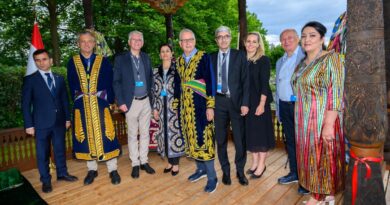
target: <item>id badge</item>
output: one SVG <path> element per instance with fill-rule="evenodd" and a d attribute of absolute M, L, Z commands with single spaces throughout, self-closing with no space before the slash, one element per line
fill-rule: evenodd
<path fill-rule="evenodd" d="M 136 87 L 143 87 L 144 86 L 144 82 L 142 81 L 136 81 L 136 84 L 135 82 Z"/>
<path fill-rule="evenodd" d="M 291 103 L 292 102 L 296 102 L 297 98 L 296 95 L 291 95 L 290 98 Z"/>
<path fill-rule="evenodd" d="M 217 92 L 220 92 L 221 94 L 222 90 L 222 84 L 218 84 L 217 87 Z"/>
<path fill-rule="evenodd" d="M 167 96 L 166 90 L 164 89 L 163 89 L 160 94 L 160 96 L 165 97 L 163 96 Z"/>

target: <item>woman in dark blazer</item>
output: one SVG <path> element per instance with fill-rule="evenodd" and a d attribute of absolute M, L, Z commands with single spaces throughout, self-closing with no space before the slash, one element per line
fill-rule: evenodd
<path fill-rule="evenodd" d="M 251 167 L 247 172 L 253 179 L 260 178 L 266 170 L 265 159 L 266 161 L 267 152 L 271 149 L 275 147 L 275 141 L 270 103 L 271 103 L 273 99 L 269 84 L 270 72 L 270 61 L 268 57 L 264 55 L 264 45 L 260 33 L 256 32 L 250 32 L 245 40 L 245 46 L 247 51 L 248 67 L 248 71 L 250 75 L 250 89 L 249 112 L 246 118 L 246 134 L 247 150 L 251 152 L 253 158 Z"/>

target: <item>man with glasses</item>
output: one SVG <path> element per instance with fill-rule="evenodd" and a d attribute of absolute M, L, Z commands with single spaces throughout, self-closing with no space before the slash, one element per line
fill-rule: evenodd
<path fill-rule="evenodd" d="M 218 158 L 220 162 L 223 174 L 222 181 L 224 185 L 231 185 L 230 170 L 230 165 L 227 151 L 228 135 L 227 131 L 232 126 L 233 137 L 236 153 L 235 152 L 236 175 L 240 184 L 244 186 L 248 185 L 248 181 L 244 173 L 244 169 L 246 161 L 246 154 L 244 120 L 244 116 L 248 113 L 249 93 L 249 78 L 247 68 L 247 61 L 244 53 L 235 49 L 230 49 L 231 37 L 231 29 L 225 26 L 221 26 L 215 30 L 215 39 L 220 51 L 211 54 L 211 58 L 214 70 L 216 74 L 215 86 L 217 89 L 215 100 L 216 104 L 215 109 L 215 126 L 216 140 L 218 148 Z"/>
<path fill-rule="evenodd" d="M 150 140 L 149 131 L 151 115 L 153 75 L 150 58 L 147 54 L 140 51 L 144 44 L 143 34 L 138 31 L 133 31 L 129 33 L 128 45 L 129 43 L 130 50 L 115 58 L 114 71 L 114 89 L 116 96 L 118 105 L 120 110 L 125 113 L 128 133 L 128 142 L 129 154 L 132 164 L 132 170 L 131 174 L 132 178 L 139 178 L 139 169 L 144 170 L 149 174 L 154 174 L 155 170 L 148 164 L 148 160 L 149 144 Z"/>
<path fill-rule="evenodd" d="M 209 55 L 202 51 L 195 49 L 196 41 L 194 33 L 188 29 L 183 29 L 180 33 L 179 37 L 180 41 L 180 46 L 183 51 L 183 55 L 178 58 L 177 63 L 177 68 L 180 76 L 182 88 L 179 92 L 180 103 L 180 107 L 179 111 L 180 115 L 181 123 L 180 123 L 182 134 L 185 140 L 186 154 L 195 160 L 197 169 L 187 180 L 194 182 L 199 180 L 207 176 L 208 180 L 204 191 L 210 193 L 216 190 L 218 182 L 214 166 L 215 153 L 214 134 L 214 122 L 213 124 L 215 103 L 214 96 L 215 96 L 214 77 Z"/>

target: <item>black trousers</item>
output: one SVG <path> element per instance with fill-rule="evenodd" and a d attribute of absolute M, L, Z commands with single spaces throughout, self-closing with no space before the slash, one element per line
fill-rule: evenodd
<path fill-rule="evenodd" d="M 280 119 L 282 123 L 283 129 L 284 134 L 286 138 L 286 143 L 285 143 L 288 156 L 290 171 L 290 173 L 297 174 L 296 150 L 294 122 L 294 103 L 292 102 L 287 102 L 279 100 L 279 113 Z"/>
<path fill-rule="evenodd" d="M 244 118 L 239 114 L 241 113 L 240 108 L 234 108 L 233 104 L 230 98 L 228 97 L 217 95 L 215 99 L 216 99 L 215 112 L 215 127 L 217 147 L 217 151 L 219 160 L 223 173 L 230 175 L 230 165 L 227 152 L 228 134 L 227 130 L 230 129 L 230 121 L 232 127 L 234 144 L 236 153 L 235 154 L 235 162 L 237 174 L 244 174 L 244 169 L 247 155 L 246 154 L 245 125 Z"/>

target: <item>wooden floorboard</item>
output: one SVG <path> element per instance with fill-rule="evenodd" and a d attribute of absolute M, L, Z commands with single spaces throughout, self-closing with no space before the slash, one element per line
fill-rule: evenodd
<path fill-rule="evenodd" d="M 78 181 L 73 183 L 63 182 L 57 182 L 55 174 L 52 174 L 53 192 L 46 194 L 41 192 L 41 184 L 39 180 L 39 175 L 36 169 L 24 172 L 23 175 L 30 181 L 41 197 L 50 204 L 82 205 L 119 204 L 153 204 L 166 205 L 171 204 L 200 205 L 221 204 L 225 205 L 236 204 L 244 205 L 249 204 L 274 205 L 303 204 L 303 201 L 309 200 L 309 195 L 303 196 L 297 194 L 298 184 L 294 183 L 289 185 L 279 185 L 276 180 L 282 176 L 286 175 L 289 171 L 285 167 L 287 157 L 284 149 L 275 149 L 270 152 L 267 158 L 266 163 L 267 169 L 262 177 L 258 179 L 249 179 L 249 186 L 241 186 L 237 181 L 234 160 L 234 149 L 231 142 L 228 147 L 231 169 L 232 185 L 228 186 L 222 184 L 221 180 L 222 172 L 218 160 L 216 160 L 215 165 L 219 182 L 216 192 L 209 194 L 203 191 L 206 182 L 206 178 L 194 183 L 188 182 L 187 177 L 195 171 L 195 161 L 184 157 L 180 161 L 180 173 L 173 178 L 170 173 L 164 174 L 163 170 L 166 165 L 167 161 L 162 159 L 154 152 L 149 153 L 149 161 L 152 167 L 156 169 L 156 174 L 152 175 L 147 174 L 141 170 L 139 179 L 134 179 L 130 177 L 131 165 L 128 155 L 127 146 L 123 147 L 124 154 L 118 160 L 118 171 L 122 179 L 121 183 L 115 186 L 111 184 L 105 163 L 99 163 L 98 172 L 98 176 L 93 184 L 86 186 L 83 185 L 83 180 L 87 172 L 86 161 L 68 160 L 67 163 L 69 173 L 78 177 Z M 388 179 L 389 173 L 387 170 L 384 179 L 385 188 L 390 184 Z M 342 204 L 343 194 L 336 195 L 336 200 L 337 204 Z M 252 158 L 249 152 L 245 170 L 249 168 Z M 386 201 L 390 202 L 390 194 L 387 190 L 386 197 Z"/>

